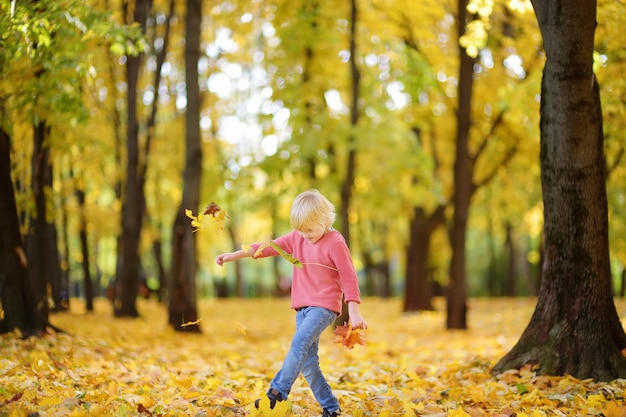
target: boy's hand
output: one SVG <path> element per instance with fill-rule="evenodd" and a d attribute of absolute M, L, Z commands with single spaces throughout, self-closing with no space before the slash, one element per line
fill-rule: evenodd
<path fill-rule="evenodd" d="M 224 263 L 232 260 L 232 254 L 230 253 L 223 253 L 225 254 L 221 254 L 216 257 L 216 262 L 219 266 L 223 266 Z"/>
<path fill-rule="evenodd" d="M 367 324 L 360 314 L 358 314 L 355 316 L 350 315 L 350 322 L 353 329 L 362 329 L 364 330 L 368 328 Z"/>
<path fill-rule="evenodd" d="M 348 304 L 348 313 L 350 320 L 351 325 L 353 329 L 362 329 L 364 330 L 368 328 L 367 324 L 360 314 L 359 309 L 359 304 L 351 300 Z"/>

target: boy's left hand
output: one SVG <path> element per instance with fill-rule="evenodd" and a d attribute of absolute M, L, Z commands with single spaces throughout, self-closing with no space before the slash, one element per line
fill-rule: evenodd
<path fill-rule="evenodd" d="M 367 329 L 367 324 L 360 314 L 359 309 L 359 303 L 352 301 L 348 303 L 348 314 L 352 328 L 355 329 Z"/>

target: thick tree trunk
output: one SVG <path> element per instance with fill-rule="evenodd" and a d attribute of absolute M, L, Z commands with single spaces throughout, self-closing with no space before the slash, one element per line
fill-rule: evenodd
<path fill-rule="evenodd" d="M 182 201 L 174 224 L 172 269 L 169 311 L 169 323 L 175 330 L 182 331 L 200 332 L 200 326 L 182 326 L 188 322 L 194 322 L 198 320 L 198 315 L 195 284 L 197 263 L 196 236 L 193 232 L 185 215 L 185 209 L 195 209 L 199 207 L 202 171 L 202 158 L 200 120 L 201 99 L 198 80 L 198 61 L 200 53 L 200 44 L 202 0 L 187 0 L 187 6 L 185 56 L 187 96 L 186 123 L 186 161 L 183 179 L 183 192 Z"/>
<path fill-rule="evenodd" d="M 49 204 L 48 191 L 52 188 L 53 172 L 50 157 L 50 150 L 48 142 L 49 128 L 43 121 L 35 125 L 33 131 L 33 139 L 34 145 L 32 159 L 32 190 L 35 202 L 35 215 L 32 221 L 26 244 L 28 258 L 30 262 L 29 272 L 33 283 L 34 293 L 40 309 L 47 310 L 42 312 L 47 317 L 50 306 L 57 310 L 65 309 L 67 299 L 63 300 L 61 284 L 61 271 L 60 267 L 56 228 L 53 219 L 48 220 Z"/>
<path fill-rule="evenodd" d="M 428 262 L 430 251 L 430 246 L 432 235 L 438 226 L 443 225 L 445 206 L 439 206 L 428 216 L 422 207 L 415 207 L 413 215 L 410 224 L 410 238 L 407 249 L 404 300 L 403 311 L 407 312 L 412 311 L 429 310 L 433 310 L 432 299 L 432 282 L 429 281 L 429 273 Z"/>
<path fill-rule="evenodd" d="M 531 364 L 536 366 L 540 374 L 559 375 L 568 374 L 581 379 L 590 378 L 603 381 L 626 377 L 626 360 L 620 352 L 626 347 L 626 337 L 613 301 L 609 261 L 607 204 L 601 106 L 598 86 L 592 71 L 596 8 L 596 1 L 578 0 L 563 3 L 535 0 L 533 3 L 543 38 L 547 57 L 542 83 L 541 121 L 541 176 L 544 204 L 545 254 L 542 279 L 537 306 L 529 324 L 516 345 L 493 369 L 494 373 Z"/>
<path fill-rule="evenodd" d="M 466 265 L 465 243 L 469 209 L 474 188 L 473 179 L 473 161 L 469 153 L 469 134 L 471 123 L 471 101 L 473 85 L 473 68 L 475 59 L 467 55 L 465 48 L 459 45 L 459 76 L 456 145 L 454 168 L 454 194 L 452 199 L 454 209 L 453 222 L 450 232 L 450 238 L 452 253 L 449 272 L 449 281 L 447 289 L 447 329 L 466 329 L 467 300 Z M 465 32 L 467 13 L 467 0 L 458 0 L 458 36 L 461 37 Z"/>
<path fill-rule="evenodd" d="M 20 232 L 20 227 L 11 175 L 10 148 L 10 139 L 4 130 L 0 129 L 0 231 L 0 286 L 0 333 L 6 333 L 18 329 L 23 336 L 41 335 L 45 329 L 47 322 L 47 317 L 39 314 L 46 314 L 47 310 L 39 312 L 30 281 L 24 246 Z"/>

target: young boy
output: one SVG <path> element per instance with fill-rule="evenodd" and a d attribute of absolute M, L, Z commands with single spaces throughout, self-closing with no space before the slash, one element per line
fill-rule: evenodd
<path fill-rule="evenodd" d="M 304 375 L 316 399 L 323 408 L 323 417 L 337 417 L 340 411 L 339 403 L 321 371 L 318 356 L 318 344 L 322 332 L 333 323 L 341 311 L 343 294 L 348 307 L 349 318 L 353 329 L 367 329 L 367 324 L 359 312 L 360 294 L 357 277 L 350 253 L 343 236 L 332 228 L 335 218 L 335 209 L 331 202 L 317 190 L 309 190 L 298 195 L 292 205 L 290 216 L 293 231 L 274 240 L 278 246 L 301 262 L 302 267 L 294 267 L 291 294 L 291 308 L 296 311 L 296 330 L 288 353 L 281 368 L 271 381 L 267 396 L 270 401 L 270 408 L 274 408 L 276 402 L 286 400 L 293 384 L 300 373 Z M 221 254 L 217 256 L 216 263 L 221 266 L 225 263 L 246 257 L 260 258 L 280 255 L 271 247 L 264 248 L 260 254 L 256 253 L 260 244 L 252 244 L 250 249 Z M 260 399 L 254 404 L 258 409 Z"/>

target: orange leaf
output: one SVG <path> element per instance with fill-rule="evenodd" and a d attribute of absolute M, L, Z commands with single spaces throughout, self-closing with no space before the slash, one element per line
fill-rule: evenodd
<path fill-rule="evenodd" d="M 335 342 L 340 343 L 345 347 L 349 349 L 353 348 L 355 344 L 365 345 L 365 338 L 363 334 L 358 330 L 353 330 L 350 323 L 344 323 L 344 326 L 339 326 L 334 330 L 335 336 Z"/>

